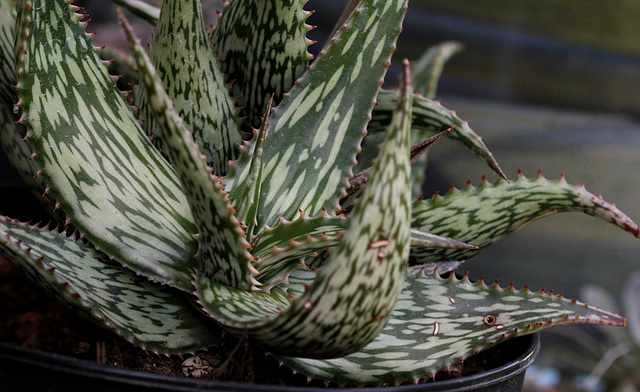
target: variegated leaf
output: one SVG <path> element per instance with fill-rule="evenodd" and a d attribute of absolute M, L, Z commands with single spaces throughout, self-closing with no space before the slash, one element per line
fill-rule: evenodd
<path fill-rule="evenodd" d="M 459 260 L 468 259 L 485 247 L 495 242 L 529 222 L 546 215 L 560 212 L 577 211 L 592 215 L 615 225 L 637 237 L 640 236 L 640 228 L 632 220 L 613 205 L 590 193 L 581 185 L 576 187 L 568 184 L 562 176 L 557 181 L 549 181 L 539 173 L 537 178 L 527 179 L 520 171 L 517 177 L 509 183 L 500 179 L 494 184 L 489 184 L 485 179 L 478 188 L 469 185 L 461 191 L 454 188 L 444 197 L 436 195 L 430 199 L 417 201 L 413 205 L 412 228 L 470 243 L 480 248 L 461 250 L 426 248 L 421 249 L 412 248 L 412 263 L 423 263 L 432 261 Z"/>
<path fill-rule="evenodd" d="M 257 128 L 260 124 L 260 117 L 265 111 L 267 102 L 273 96 L 275 104 L 279 103 L 283 95 L 290 89 L 294 82 L 306 69 L 312 57 L 307 51 L 310 42 L 305 35 L 310 28 L 305 22 L 309 13 L 302 8 L 307 0 L 281 0 L 263 1 L 253 0 L 251 1 L 232 1 L 226 5 L 216 27 L 213 32 L 212 41 L 217 56 L 222 62 L 223 72 L 228 75 L 232 83 L 232 94 L 239 97 L 238 104 L 244 108 L 243 115 L 248 117 L 249 125 Z"/>
<path fill-rule="evenodd" d="M 200 151 L 207 156 L 207 163 L 214 168 L 217 175 L 224 175 L 227 171 L 227 161 L 237 159 L 237 146 L 242 140 L 237 111 L 224 82 L 224 77 L 220 69 L 218 61 L 213 54 L 205 27 L 200 0 L 165 0 L 162 5 L 162 11 L 149 52 L 153 64 L 178 115 L 184 119 L 184 126 L 191 131 L 195 142 L 199 145 Z M 138 89 L 136 99 L 141 107 L 138 117 L 143 120 L 143 127 L 147 133 L 154 136 L 154 144 L 162 151 L 167 148 L 156 130 L 156 125 L 143 89 Z"/>
<path fill-rule="evenodd" d="M 36 194 L 42 195 L 46 187 L 42 178 L 34 177 L 40 169 L 34 159 L 29 159 L 32 153 L 30 147 L 22 141 L 26 132 L 23 126 L 16 124 L 16 117 L 12 109 L 17 110 L 19 106 L 13 107 L 16 100 L 15 92 L 13 88 L 16 84 L 14 53 L 16 14 L 16 5 L 14 0 L 0 0 L 0 105 L 0 144 L 6 156 L 19 175 L 32 190 Z M 53 211 L 54 203 L 46 203 L 45 198 L 40 198 L 44 205 Z"/>
<path fill-rule="evenodd" d="M 0 0 L 0 99 L 8 104 L 13 103 L 15 94 L 12 88 L 16 83 L 14 60 L 15 22 L 16 24 L 16 10 L 15 1 L 11 0 Z"/>
<path fill-rule="evenodd" d="M 317 257 L 318 254 L 327 252 L 327 248 L 338 246 L 344 232 L 347 228 L 349 220 L 342 216 L 330 216 L 324 214 L 314 218 L 309 218 L 304 215 L 292 222 L 283 221 L 274 228 L 266 228 L 253 242 L 252 255 L 258 259 L 254 264 L 260 274 L 256 279 L 264 284 L 263 288 L 268 288 L 286 279 L 293 269 L 301 268 L 302 259 L 306 257 Z M 411 241 L 411 248 L 416 252 L 421 252 L 424 247 L 434 247 L 456 249 L 477 249 L 476 246 L 412 229 L 410 233 Z M 447 267 L 446 263 L 434 263 L 433 268 L 440 264 L 437 270 L 441 273 L 449 271 L 456 266 Z M 324 255 L 321 259 L 327 259 Z"/>
<path fill-rule="evenodd" d="M 198 279 L 196 284 L 199 301 L 210 315 L 228 329 L 238 334 L 247 333 L 252 341 L 268 350 L 289 355 L 323 358 L 342 356 L 360 349 L 377 336 L 389 317 L 402 287 L 406 269 L 410 238 L 410 198 L 408 186 L 410 173 L 409 150 L 411 107 L 411 89 L 407 63 L 405 81 L 401 93 L 402 97 L 379 157 L 374 166 L 360 203 L 356 206 L 342 239 L 330 256 L 307 291 L 294 301 L 278 290 L 274 290 L 269 294 L 241 292 L 205 279 Z"/>
<path fill-rule="evenodd" d="M 343 216 L 330 216 L 324 212 L 316 217 L 307 217 L 304 213 L 294 221 L 287 221 L 282 218 L 278 225 L 272 227 L 266 227 L 258 237 L 252 242 L 252 254 L 257 257 L 262 257 L 267 255 L 275 247 L 282 247 L 286 246 L 292 241 L 303 241 L 310 237 L 320 238 L 323 235 L 335 236 L 346 229 L 349 224 L 349 220 Z"/>
<path fill-rule="evenodd" d="M 363 0 L 349 18 L 345 26 L 331 41 L 278 107 L 274 108 L 267 132 L 267 142 L 264 152 L 264 169 L 259 222 L 274 225 L 281 214 L 285 219 L 294 219 L 301 209 L 310 216 L 315 216 L 323 210 L 332 211 L 336 208 L 351 171 L 380 82 L 386 71 L 406 8 L 406 1 Z M 227 179 L 234 195 L 239 185 L 238 178 L 242 178 L 243 169 L 239 167 L 237 175 Z"/>
<path fill-rule="evenodd" d="M 106 253 L 153 280 L 171 284 L 185 290 L 191 286 L 191 273 L 195 263 L 196 240 L 191 236 L 196 230 L 184 195 L 174 171 L 152 145 L 133 116 L 125 99 L 118 91 L 112 78 L 93 47 L 75 10 L 66 0 L 38 2 L 35 8 L 29 0 L 19 2 L 20 17 L 16 54 L 18 89 L 22 111 L 20 122 L 27 126 L 29 140 L 52 196 L 59 203 L 73 224 L 93 243 Z"/>
<path fill-rule="evenodd" d="M 250 160 L 249 170 L 244 180 L 244 193 L 239 200 L 236 201 L 235 206 L 237 211 L 236 215 L 240 221 L 245 223 L 247 236 L 248 241 L 252 242 L 257 231 L 261 230 L 260 229 L 257 222 L 260 205 L 260 192 L 262 184 L 263 164 L 263 154 L 266 137 L 266 130 L 272 107 L 272 101 L 270 101 L 267 107 L 262 123 L 258 132 L 254 134 L 253 140 L 249 142 L 245 142 L 240 148 L 242 154 L 241 161 L 246 160 Z M 234 162 L 231 167 L 233 168 L 239 162 Z"/>
<path fill-rule="evenodd" d="M 507 179 L 494 157 L 482 140 L 469 126 L 467 121 L 463 121 L 457 116 L 456 112 L 443 107 L 440 102 L 431 100 L 420 95 L 414 95 L 413 130 L 415 134 L 411 142 L 416 143 L 424 138 L 423 133 L 433 133 L 440 132 L 453 127 L 448 137 L 470 149 L 476 156 L 485 161 L 490 168 L 502 178 Z M 371 141 L 367 142 L 363 154 L 359 155 L 359 167 L 364 170 L 370 163 L 371 157 L 375 156 L 376 140 L 382 138 L 376 134 L 381 132 L 389 121 L 392 111 L 396 104 L 396 98 L 392 91 L 381 90 L 378 96 L 378 102 L 373 112 L 373 118 L 367 129 L 370 134 Z M 422 162 L 422 166 L 414 166 L 414 188 L 420 189 L 423 181 L 423 176 L 426 162 Z"/>
<path fill-rule="evenodd" d="M 461 50 L 463 46 L 457 42 L 443 42 L 434 46 L 427 51 L 417 60 L 412 65 L 413 83 L 414 91 L 429 99 L 434 99 L 436 95 L 437 86 L 445 64 L 450 58 Z"/>
<path fill-rule="evenodd" d="M 626 325 L 626 318 L 550 293 L 541 292 L 535 293 L 528 289 L 516 290 L 512 285 L 504 289 L 495 284 L 487 287 L 483 282 L 471 283 L 466 276 L 459 280 L 452 274 L 450 278 L 443 279 L 438 276 L 408 275 L 405 279 L 405 287 L 386 327 L 375 340 L 359 352 L 337 359 L 319 360 L 285 357 L 278 357 L 285 365 L 307 376 L 343 384 L 372 385 L 394 384 L 399 380 L 417 380 L 433 377 L 436 372 L 446 369 L 464 359 L 501 341 L 556 326 L 583 323 L 621 326 Z"/>
<path fill-rule="evenodd" d="M 175 168 L 184 187 L 198 230 L 198 254 L 200 263 L 198 271 L 203 277 L 238 289 L 249 290 L 257 283 L 253 278 L 253 274 L 257 273 L 250 264 L 252 257 L 248 251 L 250 245 L 245 238 L 245 233 L 241 228 L 241 224 L 234 215 L 235 211 L 221 185 L 218 177 L 212 173 L 212 168 L 207 165 L 205 156 L 201 154 L 191 135 L 174 109 L 149 59 L 140 45 L 136 40 L 128 23 L 121 13 L 120 17 L 140 72 L 152 113 L 161 136 L 168 143 L 166 152 Z"/>
<path fill-rule="evenodd" d="M 324 213 L 318 217 L 310 218 L 303 215 L 294 221 L 288 222 L 283 219 L 278 225 L 273 228 L 268 227 L 254 240 L 252 254 L 257 260 L 254 264 L 260 275 L 256 278 L 264 284 L 266 289 L 286 279 L 291 271 L 298 268 L 304 267 L 302 261 L 305 257 L 314 256 L 330 247 L 336 246 L 340 241 L 343 231 L 348 228 L 349 221 L 343 216 L 331 216 Z"/>
<path fill-rule="evenodd" d="M 0 104 L 3 106 L 0 109 L 0 144 L 7 158 L 16 171 L 29 187 L 39 196 L 45 192 L 46 185 L 42 177 L 34 177 L 39 170 L 39 167 L 35 161 L 30 158 L 32 154 L 31 149 L 28 144 L 22 141 L 26 131 L 23 126 L 15 123 L 16 120 L 11 110 L 12 103 L 7 102 L 0 98 Z M 44 198 L 39 198 L 48 206 L 51 211 L 54 207 L 53 203 L 46 203 Z"/>
<path fill-rule="evenodd" d="M 0 216 L 0 253 L 24 270 L 33 281 L 69 306 L 101 325 L 106 327 L 142 348 L 160 353 L 181 353 L 203 349 L 217 343 L 221 331 L 201 323 L 190 305 L 190 301 L 178 290 L 150 282 L 126 268 L 114 263 L 105 255 L 79 240 L 46 228 L 33 227 Z"/>

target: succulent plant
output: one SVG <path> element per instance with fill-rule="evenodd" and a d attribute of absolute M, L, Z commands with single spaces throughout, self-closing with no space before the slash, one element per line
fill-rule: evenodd
<path fill-rule="evenodd" d="M 623 283 L 621 289 L 621 301 L 617 302 L 615 296 L 599 284 L 589 284 L 581 288 L 581 295 L 593 305 L 613 310 L 617 312 L 624 310 L 629 317 L 629 328 L 622 329 L 608 328 L 597 328 L 593 330 L 574 330 L 569 333 L 565 330 L 559 329 L 548 335 L 549 344 L 541 354 L 538 372 L 548 372 L 553 375 L 553 386 L 558 390 L 572 389 L 585 391 L 602 390 L 615 392 L 636 391 L 640 386 L 636 372 L 640 365 L 640 306 L 637 301 L 640 284 L 640 272 L 634 271 Z"/>
<path fill-rule="evenodd" d="M 199 0 L 164 0 L 161 11 L 126 0 L 118 1 L 157 25 L 148 56 L 121 15 L 141 82 L 134 94 L 121 92 L 86 31 L 85 15 L 67 0 L 0 0 L 3 144 L 6 154 L 53 214 L 54 225 L 28 224 L 6 217 L 0 222 L 0 251 L 54 296 L 143 349 L 164 354 L 188 353 L 214 345 L 220 337 L 203 314 L 227 331 L 274 355 L 287 366 L 311 377 L 344 384 L 382 384 L 421 380 L 505 339 L 564 324 L 589 323 L 624 326 L 627 319 L 554 294 L 468 281 L 468 277 L 441 277 L 484 247 L 538 217 L 561 211 L 580 211 L 605 219 L 638 237 L 639 227 L 614 206 L 567 182 L 519 176 L 508 182 L 490 152 L 464 120 L 432 99 L 442 64 L 457 46 L 447 43 L 433 49 L 412 67 L 405 61 L 398 91 L 381 88 L 407 8 L 407 0 L 363 0 L 356 2 L 317 57 L 308 54 L 305 0 L 233 1 L 226 5 L 215 29 L 206 31 Z M 471 149 L 502 178 L 412 202 L 421 180 L 421 166 L 411 174 L 410 162 L 423 161 L 426 148 L 444 134 Z"/>

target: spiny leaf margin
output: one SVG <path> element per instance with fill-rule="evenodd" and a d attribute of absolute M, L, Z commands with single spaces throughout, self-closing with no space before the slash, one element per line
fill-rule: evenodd
<path fill-rule="evenodd" d="M 503 290 L 497 283 L 488 286 L 481 280 L 472 284 L 467 275 L 460 279 L 453 274 L 448 278 L 442 278 L 438 275 L 406 275 L 404 288 L 390 321 L 376 340 L 358 352 L 338 359 L 318 360 L 277 356 L 278 360 L 288 367 L 311 378 L 319 378 L 342 385 L 394 385 L 399 380 L 416 382 L 433 377 L 436 372 L 447 368 L 504 340 L 529 334 L 555 326 L 584 323 L 623 326 L 627 319 L 551 293 L 532 292 L 527 288 L 517 291 L 512 284 Z"/>
<path fill-rule="evenodd" d="M 16 52 L 17 82 L 19 99 L 22 103 L 19 123 L 27 125 L 27 136 L 52 198 L 57 201 L 73 225 L 104 252 L 154 281 L 170 284 L 185 290 L 191 287 L 191 270 L 195 264 L 196 241 L 191 237 L 195 230 L 188 205 L 174 171 L 156 151 L 140 128 L 123 95 L 119 93 L 115 84 L 86 33 L 77 8 L 64 0 L 39 2 L 35 8 L 30 1 L 22 0 L 19 4 Z"/>
<path fill-rule="evenodd" d="M 45 227 L 31 226 L 6 217 L 0 217 L 0 253 L 22 270 L 37 284 L 55 297 L 96 323 L 112 330 L 123 338 L 146 350 L 167 354 L 178 354 L 207 348 L 217 343 L 221 333 L 217 328 L 201 323 L 188 299 L 179 290 L 150 282 L 138 276 L 132 271 L 113 262 L 109 257 L 74 237 Z"/>

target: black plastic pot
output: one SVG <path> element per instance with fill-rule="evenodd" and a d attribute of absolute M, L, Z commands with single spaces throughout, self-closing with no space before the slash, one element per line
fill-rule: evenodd
<path fill-rule="evenodd" d="M 280 391 L 285 392 L 296 391 L 313 392 L 326 391 L 326 389 L 306 387 L 295 387 L 218 382 L 158 375 L 100 365 L 91 362 L 44 352 L 20 348 L 0 343 L 0 385 L 2 390 L 51 392 L 58 391 L 72 392 L 76 391 L 109 392 L 186 391 L 242 391 Z M 533 362 L 539 350 L 539 335 L 535 334 L 500 343 L 503 350 L 513 352 L 517 358 L 503 366 L 478 374 L 451 380 L 414 385 L 380 388 L 341 389 L 342 392 L 351 390 L 361 392 L 371 391 L 452 392 L 470 391 L 483 392 L 514 392 L 521 391 L 526 369 Z"/>

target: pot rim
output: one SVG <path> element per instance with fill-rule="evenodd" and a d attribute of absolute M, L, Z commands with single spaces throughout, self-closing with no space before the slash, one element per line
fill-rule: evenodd
<path fill-rule="evenodd" d="M 102 365 L 86 360 L 53 353 L 19 347 L 0 342 L 0 359 L 7 359 L 11 361 L 70 374 L 78 374 L 94 379 L 121 383 L 125 382 L 131 385 L 170 391 L 193 391 L 197 390 L 236 391 L 240 392 L 251 391 L 293 391 L 316 392 L 326 391 L 328 388 L 263 384 L 245 384 L 237 382 L 227 382 L 178 377 Z M 520 356 L 506 364 L 484 372 L 454 379 L 413 385 L 402 385 L 388 388 L 401 392 L 418 391 L 438 392 L 442 391 L 453 392 L 467 390 L 471 385 L 475 388 L 489 387 L 524 372 L 533 362 L 537 356 L 540 349 L 540 341 L 539 332 L 510 340 L 512 342 L 519 340 L 526 349 Z M 353 388 L 349 387 L 340 390 L 348 391 L 371 392 L 385 390 L 380 387 Z M 529 340 L 527 345 L 525 339 Z"/>

